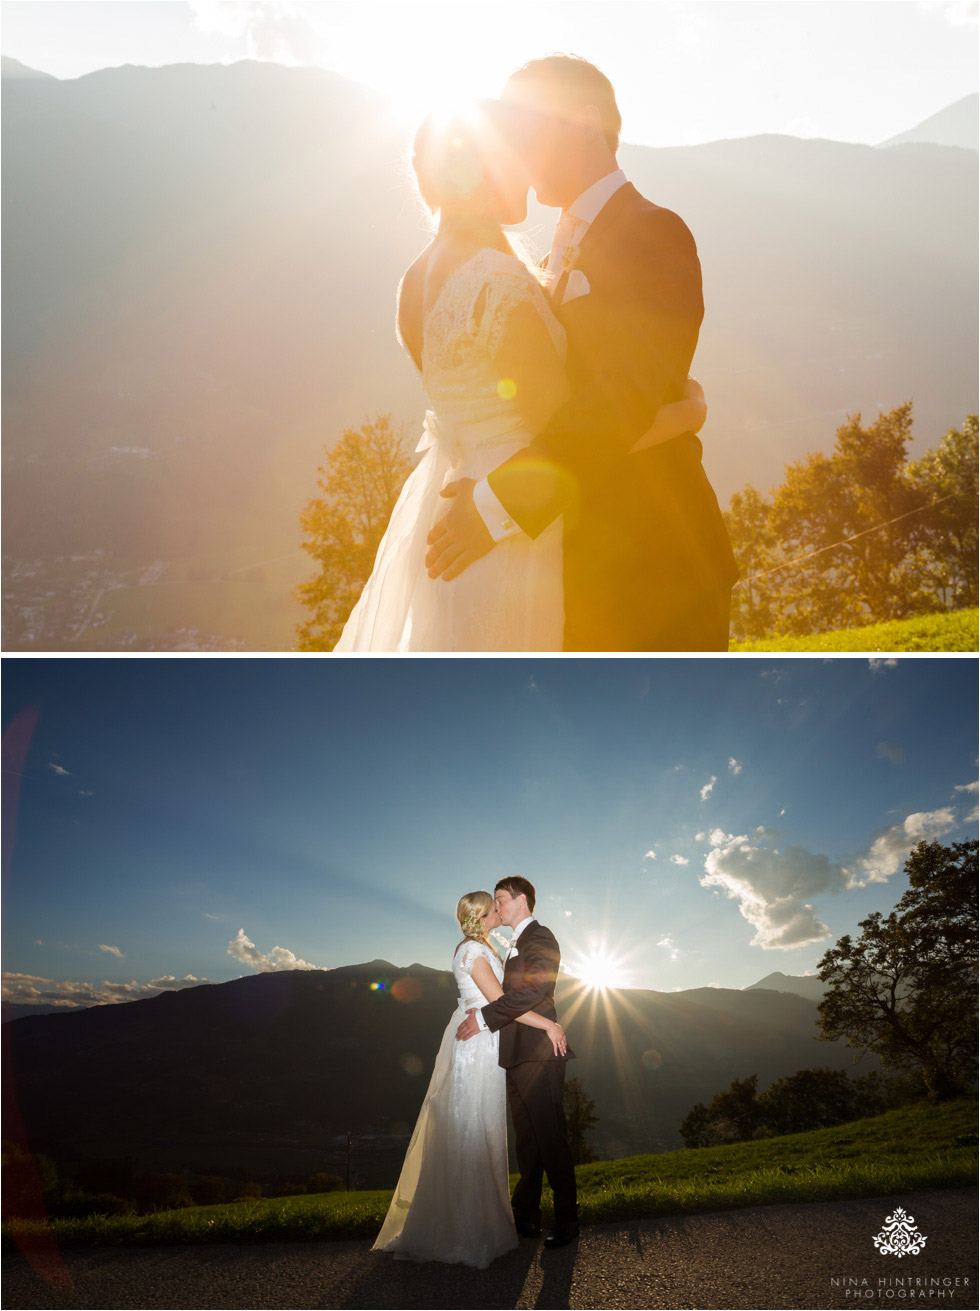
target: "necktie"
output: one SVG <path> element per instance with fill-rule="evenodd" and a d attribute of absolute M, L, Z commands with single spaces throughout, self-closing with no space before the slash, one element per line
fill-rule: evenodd
<path fill-rule="evenodd" d="M 562 256 L 571 243 L 572 236 L 579 222 L 575 215 L 564 210 L 556 228 L 555 234 L 547 264 L 548 271 L 558 275 L 562 270 Z"/>

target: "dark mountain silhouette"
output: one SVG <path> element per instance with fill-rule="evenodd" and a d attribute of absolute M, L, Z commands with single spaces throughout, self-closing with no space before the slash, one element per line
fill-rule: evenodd
<path fill-rule="evenodd" d="M 15 1003 L 4 1000 L 0 1003 L 0 1019 L 3 1023 L 26 1016 L 65 1013 L 73 1011 L 78 1008 L 61 1006 L 54 1004 Z"/>
<path fill-rule="evenodd" d="M 976 150 L 980 147 L 980 95 L 975 93 L 964 97 L 934 114 L 908 130 L 884 141 L 880 145 L 889 147 L 914 143 L 925 143 Z"/>
<path fill-rule="evenodd" d="M 327 71 L 245 63 L 108 69 L 69 81 L 31 76 L 21 65 L 3 78 L 4 393 L 8 649 L 117 647 L 183 621 L 264 649 L 291 645 L 297 612 L 289 587 L 313 569 L 299 549 L 298 511 L 313 493 L 322 446 L 375 413 L 392 411 L 413 437 L 426 407 L 416 372 L 394 338 L 394 294 L 400 274 L 427 239 L 407 167 L 408 132 L 391 120 L 381 96 Z M 705 465 L 724 503 L 738 486 L 780 481 L 785 462 L 813 449 L 829 449 L 844 414 L 915 399 L 917 445 L 924 449 L 976 407 L 977 160 L 961 150 L 927 145 L 891 150 L 772 136 L 672 149 L 624 146 L 621 163 L 644 194 L 681 212 L 697 238 L 705 274 L 706 316 L 694 369 L 708 387 Z M 547 247 L 555 212 L 531 208 L 536 246 Z"/>
<path fill-rule="evenodd" d="M 753 985 L 748 985 L 745 991 L 761 989 L 792 993 L 816 1002 L 822 999 L 826 989 L 824 984 L 815 976 L 788 976 L 778 971 L 770 974 Z"/>
<path fill-rule="evenodd" d="M 377 961 L 333 970 L 265 973 L 129 1002 L 13 1020 L 3 1026 L 6 1114 L 16 1096 L 31 1144 L 63 1161 L 80 1155 L 132 1158 L 146 1168 L 253 1174 L 338 1168 L 340 1139 L 349 1129 L 358 1137 L 357 1166 L 362 1183 L 392 1184 L 426 1088 L 441 1036 L 456 1004 L 453 975 L 414 964 L 405 970 Z M 563 977 L 559 993 L 560 1012 L 577 1055 L 573 1067 L 598 1107 L 597 1147 L 611 1156 L 679 1147 L 678 1124 L 692 1105 L 727 1087 L 733 1078 L 758 1073 L 761 1088 L 775 1078 L 815 1064 L 849 1068 L 852 1055 L 841 1045 L 815 1042 L 815 1004 L 786 992 L 705 988 L 669 994 L 642 990 L 583 994 L 576 981 Z"/>

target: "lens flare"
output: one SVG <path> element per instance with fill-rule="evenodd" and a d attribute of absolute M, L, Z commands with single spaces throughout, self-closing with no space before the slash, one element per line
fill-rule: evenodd
<path fill-rule="evenodd" d="M 396 981 L 391 990 L 393 996 L 399 1003 L 410 1003 L 416 1001 L 421 995 L 422 989 L 421 984 L 417 979 L 407 976 Z"/>
<path fill-rule="evenodd" d="M 656 1049 L 649 1049 L 643 1053 L 641 1060 L 644 1067 L 653 1070 L 660 1068 L 662 1061 L 662 1056 Z"/>

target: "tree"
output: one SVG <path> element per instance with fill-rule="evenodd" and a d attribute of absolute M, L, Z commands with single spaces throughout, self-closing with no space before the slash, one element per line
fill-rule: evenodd
<path fill-rule="evenodd" d="M 808 1131 L 875 1114 L 908 1099 L 907 1089 L 893 1081 L 885 1081 L 876 1070 L 858 1079 L 850 1079 L 845 1072 L 830 1068 L 803 1069 L 774 1081 L 759 1095 L 756 1090 L 757 1076 L 733 1080 L 729 1090 L 714 1097 L 708 1106 L 700 1102 L 693 1107 L 680 1126 L 680 1133 L 686 1147 L 700 1147 Z"/>
<path fill-rule="evenodd" d="M 912 434 L 912 402 L 907 402 L 862 427 L 860 414 L 851 417 L 838 429 L 832 454 L 812 453 L 787 465 L 783 483 L 765 498 L 750 485 L 734 495 L 725 518 L 744 579 L 733 595 L 733 624 L 738 637 L 757 638 L 774 633 L 802 634 L 893 619 L 976 603 L 976 418 L 968 418 L 962 432 L 948 432 L 938 447 L 913 464 L 905 461 Z"/>
<path fill-rule="evenodd" d="M 596 1110 L 594 1100 L 588 1096 L 579 1077 L 573 1077 L 565 1081 L 563 1096 L 563 1105 L 568 1128 L 568 1135 L 575 1164 L 583 1164 L 596 1160 L 596 1154 L 587 1141 L 587 1136 L 599 1119 Z"/>
<path fill-rule="evenodd" d="M 950 429 L 939 445 L 908 466 L 907 478 L 922 502 L 935 504 L 935 508 L 920 518 L 917 537 L 927 553 L 936 587 L 953 607 L 976 605 L 978 600 L 978 530 L 976 505 L 978 493 L 978 415 L 968 415 L 961 430 Z"/>
<path fill-rule="evenodd" d="M 954 1096 L 977 1069 L 977 840 L 945 846 L 935 842 L 919 843 L 905 863 L 910 885 L 895 909 L 886 917 L 877 911 L 860 923 L 860 938 L 845 935 L 820 961 L 817 973 L 828 989 L 818 1008 L 823 1039 L 844 1039 L 849 1046 L 878 1054 L 885 1068 L 918 1072 L 933 1099 Z"/>
<path fill-rule="evenodd" d="M 679 1131 L 686 1147 L 694 1148 L 713 1145 L 716 1141 L 714 1129 L 708 1109 L 703 1102 L 697 1102 L 682 1122 Z"/>
<path fill-rule="evenodd" d="M 808 1131 L 839 1124 L 881 1112 L 901 1098 L 901 1094 L 883 1079 L 876 1070 L 858 1079 L 851 1079 L 844 1070 L 822 1067 L 802 1070 L 772 1082 L 759 1098 L 767 1132 L 775 1136 Z"/>
<path fill-rule="evenodd" d="M 318 484 L 323 496 L 310 500 L 299 518 L 305 535 L 301 546 L 320 564 L 320 573 L 295 589 L 294 594 L 312 614 L 297 629 L 297 647 L 301 650 L 332 650 L 370 573 L 379 544 L 404 481 L 414 465 L 405 450 L 403 430 L 394 428 L 390 413 L 366 423 L 357 431 L 345 430 L 331 450 L 325 450 L 325 463 L 318 467 Z"/>

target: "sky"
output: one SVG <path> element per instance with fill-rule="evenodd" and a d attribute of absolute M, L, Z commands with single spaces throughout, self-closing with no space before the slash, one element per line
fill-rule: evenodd
<path fill-rule="evenodd" d="M 617 966 L 620 984 L 666 991 L 704 986 L 745 987 L 769 974 L 813 972 L 823 952 L 873 910 L 890 911 L 906 887 L 903 862 L 919 838 L 960 841 L 976 835 L 977 685 L 975 658 L 509 659 L 7 659 L 3 659 L 4 774 L 3 977 L 8 1000 L 77 1003 L 126 1000 L 274 968 L 328 968 L 377 960 L 447 969 L 460 936 L 453 913 L 458 896 L 519 872 L 538 888 L 537 917 L 555 931 L 570 970 L 596 960 Z"/>
<path fill-rule="evenodd" d="M 401 118 L 413 123 L 432 106 L 457 95 L 496 95 L 508 73 L 525 60 L 555 50 L 578 53 L 598 64 L 615 84 L 624 122 L 624 141 L 655 146 L 675 146 L 772 132 L 875 144 L 907 129 L 978 88 L 977 0 L 632 0 L 525 2 L 474 0 L 428 3 L 322 0 L 318 3 L 213 0 L 88 3 L 83 0 L 8 0 L 0 6 L 2 53 L 61 78 L 74 78 L 106 66 L 270 59 L 286 64 L 324 67 L 383 91 Z"/>

